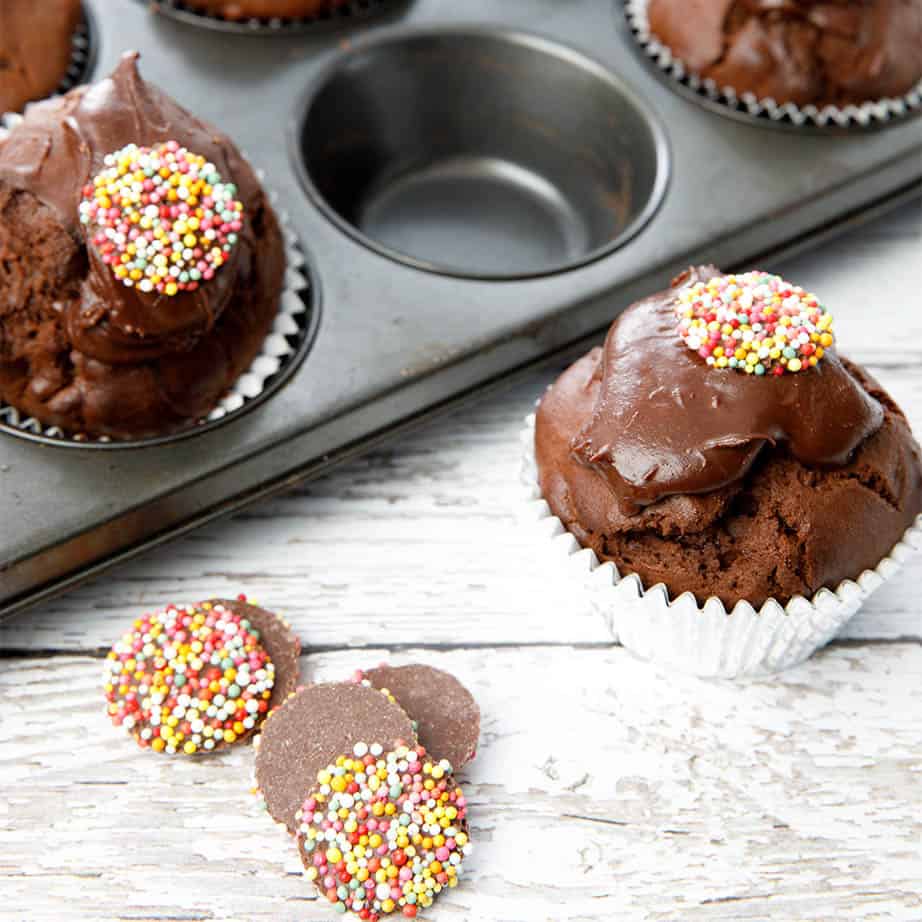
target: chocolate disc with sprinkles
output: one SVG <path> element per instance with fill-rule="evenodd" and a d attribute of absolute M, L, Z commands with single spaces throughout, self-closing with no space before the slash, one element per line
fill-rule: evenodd
<path fill-rule="evenodd" d="M 448 760 L 456 771 L 474 758 L 479 739 L 480 725 L 480 709 L 472 695 L 451 673 L 423 664 L 416 664 L 394 667 L 384 664 L 377 668 L 356 674 L 356 681 L 364 682 L 381 691 L 390 693 L 416 723 L 417 736 L 420 742 L 435 758 Z"/>
<path fill-rule="evenodd" d="M 106 684 L 107 712 L 114 724 L 125 727 L 142 747 L 161 752 L 194 755 L 213 751 L 249 737 L 280 698 L 279 693 L 296 687 L 299 641 L 276 615 L 241 601 L 212 600 L 191 605 L 170 605 L 163 611 L 142 616 L 113 647 L 106 659 Z"/>
<path fill-rule="evenodd" d="M 218 605 L 248 621 L 258 631 L 260 642 L 267 651 L 275 669 L 275 681 L 270 702 L 270 711 L 284 702 L 300 685 L 300 670 L 299 659 L 301 651 L 301 642 L 287 622 L 280 616 L 248 602 L 244 595 L 235 600 L 213 599 L 207 604 Z"/>
<path fill-rule="evenodd" d="M 297 828 L 296 815 L 319 772 L 342 752 L 351 752 L 357 741 L 372 740 L 389 749 L 401 744 L 417 744 L 411 720 L 399 706 L 374 689 L 352 683 L 327 683 L 308 686 L 300 690 L 270 715 L 257 739 L 256 784 L 269 813 L 277 822 L 285 824 L 293 834 Z"/>
<path fill-rule="evenodd" d="M 466 801 L 447 761 L 434 761 L 423 747 L 400 747 L 385 753 L 379 744 L 359 743 L 348 754 L 337 757 L 317 773 L 315 785 L 298 812 L 298 847 L 307 877 L 340 913 L 352 912 L 361 919 L 376 922 L 383 916 L 398 913 L 409 919 L 430 906 L 441 891 L 456 886 L 461 878 L 464 860 L 470 852 Z"/>

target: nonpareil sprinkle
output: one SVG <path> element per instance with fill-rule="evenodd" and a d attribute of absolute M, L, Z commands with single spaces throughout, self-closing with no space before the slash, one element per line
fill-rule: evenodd
<path fill-rule="evenodd" d="M 397 912 L 410 919 L 431 904 L 439 892 L 457 885 L 462 873 L 462 865 L 471 848 L 467 831 L 465 795 L 455 782 L 448 762 L 431 760 L 423 747 L 400 747 L 385 754 L 379 744 L 362 743 L 318 773 L 315 786 L 298 814 L 298 837 L 307 876 L 339 912 L 353 912 L 359 919 L 373 921 Z"/>
<path fill-rule="evenodd" d="M 737 275 L 723 275 L 685 287 L 678 292 L 675 304 L 679 334 L 688 347 L 699 354 L 711 367 L 728 368 L 757 376 L 795 374 L 816 366 L 834 343 L 833 317 L 815 296 L 786 282 L 778 276 L 759 271 Z"/>
<path fill-rule="evenodd" d="M 237 187 L 222 177 L 215 165 L 171 140 L 150 148 L 131 144 L 104 157 L 103 169 L 84 186 L 78 215 L 96 252 L 121 283 L 143 292 L 174 296 L 183 291 L 193 291 L 214 277 L 216 271 L 226 263 L 243 227 L 244 211 L 242 203 L 236 199 Z"/>
<path fill-rule="evenodd" d="M 114 724 L 127 728 L 141 746 L 160 752 L 192 755 L 229 744 L 248 735 L 267 712 L 275 678 L 275 668 L 257 633 L 248 620 L 218 604 L 206 602 L 194 606 L 170 605 L 162 612 L 145 615 L 134 622 L 133 629 L 114 645 L 106 660 L 105 689 L 108 713 Z"/>

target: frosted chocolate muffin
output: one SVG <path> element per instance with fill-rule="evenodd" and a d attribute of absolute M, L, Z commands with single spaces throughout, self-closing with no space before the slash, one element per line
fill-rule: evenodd
<path fill-rule="evenodd" d="M 193 9 L 230 19 L 263 18 L 305 18 L 330 12 L 348 4 L 351 0 L 185 0 L 186 5 Z"/>
<path fill-rule="evenodd" d="M 729 608 L 742 599 L 757 608 L 770 597 L 784 605 L 795 595 L 807 596 L 876 567 L 922 510 L 922 457 L 901 411 L 870 374 L 836 354 L 831 316 L 813 296 L 765 272 L 723 277 L 715 267 L 697 267 L 677 278 L 670 289 L 630 306 L 612 325 L 605 343 L 572 365 L 544 395 L 536 417 L 535 451 L 540 491 L 551 509 L 583 546 L 650 586 L 663 582 L 673 598 L 688 590 L 700 601 L 715 595 Z"/>
<path fill-rule="evenodd" d="M 30 107 L 22 123 L 0 142 L 0 397 L 24 413 L 69 432 L 124 438 L 161 434 L 181 428 L 205 416 L 258 353 L 275 314 L 283 282 L 285 261 L 281 231 L 255 174 L 226 136 L 199 120 L 138 75 L 136 55 L 126 55 L 111 78 Z"/>
<path fill-rule="evenodd" d="M 72 61 L 72 40 L 81 16 L 80 0 L 4 0 L 0 5 L 0 112 L 17 112 L 28 102 L 49 96 L 60 86 Z"/>
<path fill-rule="evenodd" d="M 900 96 L 910 91 L 922 76 L 922 0 L 649 0 L 648 15 L 650 30 L 691 71 L 721 87 L 785 103 L 841 106 Z"/>

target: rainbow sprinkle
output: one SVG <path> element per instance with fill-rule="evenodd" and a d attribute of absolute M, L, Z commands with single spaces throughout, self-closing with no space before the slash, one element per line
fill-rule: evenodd
<path fill-rule="evenodd" d="M 797 373 L 817 365 L 826 350 L 834 344 L 833 317 L 816 297 L 774 275 L 759 271 L 744 274 L 720 276 L 685 287 L 678 292 L 675 304 L 680 336 L 687 346 L 706 360 L 707 364 L 719 368 L 728 368 L 754 375 Z"/>
<path fill-rule="evenodd" d="M 306 875 L 340 912 L 353 912 L 360 919 L 375 922 L 383 915 L 399 912 L 406 918 L 415 918 L 419 910 L 427 908 L 442 889 L 456 886 L 462 874 L 462 862 L 471 849 L 467 833 L 465 797 L 454 781 L 449 763 L 431 761 L 423 747 L 410 748 L 403 746 L 385 754 L 380 744 L 357 743 L 351 756 L 342 756 L 317 775 L 317 784 L 299 812 L 299 842 L 305 858 Z"/>
<path fill-rule="evenodd" d="M 104 157 L 104 169 L 83 188 L 79 210 L 80 222 L 92 230 L 91 240 L 102 260 L 125 286 L 172 296 L 182 291 L 194 291 L 225 263 L 238 238 L 243 222 L 243 204 L 235 198 L 237 187 L 223 180 L 215 165 L 172 140 L 150 148 L 131 144 Z"/>
<path fill-rule="evenodd" d="M 132 631 L 115 644 L 107 657 L 105 692 L 112 724 L 127 727 L 140 745 L 159 752 L 193 754 L 234 742 L 254 728 L 268 711 L 276 670 L 248 620 L 220 606 L 205 602 L 197 606 L 168 606 L 163 612 L 145 615 L 134 622 Z"/>

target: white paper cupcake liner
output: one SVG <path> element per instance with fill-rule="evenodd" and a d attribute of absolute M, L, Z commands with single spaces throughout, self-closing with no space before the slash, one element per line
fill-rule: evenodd
<path fill-rule="evenodd" d="M 739 601 L 729 613 L 719 599 L 711 597 L 701 606 L 689 591 L 672 600 L 663 583 L 646 588 L 636 574 L 621 575 L 613 562 L 601 563 L 593 550 L 582 547 L 544 500 L 540 491 L 534 452 L 535 414 L 530 414 L 521 435 L 523 458 L 521 478 L 526 489 L 527 515 L 549 551 L 549 563 L 557 564 L 561 573 L 581 581 L 587 607 L 604 618 L 615 640 L 642 658 L 700 676 L 734 678 L 772 674 L 801 663 L 834 637 L 876 588 L 892 577 L 913 552 L 922 550 L 922 514 L 873 570 L 866 570 L 853 580 L 844 580 L 833 590 L 822 588 L 810 599 L 796 595 L 785 606 L 770 598 L 758 609 L 746 601 Z"/>
<path fill-rule="evenodd" d="M 265 173 L 257 169 L 256 174 L 266 191 L 280 224 L 286 252 L 285 282 L 280 297 L 276 316 L 259 352 L 247 370 L 242 373 L 206 417 L 175 432 L 143 439 L 122 440 L 66 432 L 56 426 L 47 426 L 0 400 L 0 431 L 63 447 L 123 449 L 142 447 L 172 441 L 200 433 L 237 417 L 277 390 L 297 367 L 309 347 L 314 325 L 314 309 L 304 255 L 286 212 L 278 208 L 278 196 L 271 188 L 265 187 Z M 22 115 L 9 113 L 0 117 L 0 138 L 22 120 Z"/>
<path fill-rule="evenodd" d="M 303 17 L 253 17 L 229 18 L 199 9 L 181 0 L 140 0 L 162 14 L 197 26 L 232 32 L 255 34 L 269 34 L 290 31 L 301 31 L 326 26 L 347 25 L 353 21 L 364 19 L 377 13 L 383 8 L 394 5 L 399 0 L 350 0 L 338 8 Z"/>
<path fill-rule="evenodd" d="M 701 77 L 692 71 L 651 33 L 647 15 L 648 0 L 625 0 L 625 14 L 631 31 L 642 50 L 661 72 L 704 101 L 715 104 L 730 114 L 748 116 L 777 125 L 806 126 L 825 128 L 866 128 L 881 127 L 922 109 L 922 80 L 909 92 L 899 97 L 882 99 L 844 107 L 807 105 L 802 107 L 791 103 L 780 104 L 770 98 L 761 99 L 749 92 L 737 93 L 734 88 L 718 86 L 712 79 Z"/>

